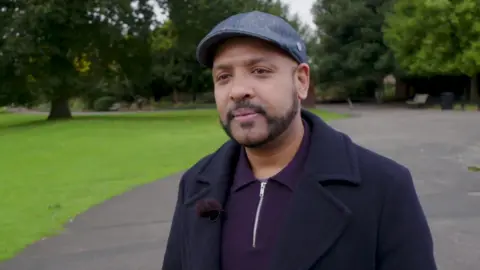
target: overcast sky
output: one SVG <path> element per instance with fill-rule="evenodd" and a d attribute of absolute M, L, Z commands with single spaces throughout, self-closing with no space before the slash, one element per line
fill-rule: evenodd
<path fill-rule="evenodd" d="M 290 11 L 298 14 L 301 19 L 302 19 L 304 23 L 306 23 L 313 28 L 314 27 L 313 23 L 313 19 L 312 15 L 310 11 L 313 4 L 315 0 L 281 0 L 290 6 Z"/>

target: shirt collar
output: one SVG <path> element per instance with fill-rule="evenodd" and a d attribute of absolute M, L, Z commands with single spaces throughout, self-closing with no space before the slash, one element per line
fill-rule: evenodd
<path fill-rule="evenodd" d="M 298 176 L 303 170 L 304 162 L 308 154 L 308 150 L 310 142 L 310 126 L 303 120 L 304 134 L 300 147 L 294 157 L 285 168 L 275 175 L 270 178 L 288 187 L 289 189 L 294 190 L 296 183 L 299 178 Z M 251 168 L 244 148 L 242 147 L 236 169 L 235 176 L 232 188 L 232 191 L 237 191 L 243 187 L 253 182 L 257 181 Z"/>

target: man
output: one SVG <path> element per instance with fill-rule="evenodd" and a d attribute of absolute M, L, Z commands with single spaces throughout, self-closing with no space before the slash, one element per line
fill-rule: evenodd
<path fill-rule="evenodd" d="M 408 170 L 395 162 L 357 145 L 347 136 L 331 128 L 314 114 L 301 109 L 300 102 L 306 98 L 310 79 L 310 72 L 304 42 L 299 35 L 287 22 L 276 16 L 255 11 L 232 16 L 215 27 L 198 45 L 197 56 L 200 63 L 212 69 L 215 98 L 221 124 L 231 139 L 213 153 L 205 157 L 186 172 L 180 181 L 178 198 L 163 264 L 163 270 L 291 270 L 298 269 L 327 270 L 436 270 L 431 233 Z"/>

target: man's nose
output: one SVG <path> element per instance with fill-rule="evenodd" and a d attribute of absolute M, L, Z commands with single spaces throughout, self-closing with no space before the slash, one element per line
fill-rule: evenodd
<path fill-rule="evenodd" d="M 251 99 L 253 96 L 253 92 L 252 88 L 247 85 L 243 83 L 234 83 L 231 89 L 230 94 L 230 99 L 234 101 L 238 101 L 247 99 Z"/>

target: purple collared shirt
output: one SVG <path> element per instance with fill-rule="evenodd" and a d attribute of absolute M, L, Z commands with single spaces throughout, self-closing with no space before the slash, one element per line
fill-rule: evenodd
<path fill-rule="evenodd" d="M 308 124 L 304 122 L 305 133 L 299 149 L 290 163 L 278 174 L 266 180 L 260 180 L 256 179 L 250 167 L 248 159 L 244 150 L 241 151 L 228 201 L 225 208 L 228 218 L 224 221 L 222 235 L 222 266 L 221 270 L 262 270 L 267 269 L 278 234 L 285 217 L 285 211 L 289 203 L 300 175 L 303 171 L 303 165 L 307 155 L 310 136 Z M 264 191 L 262 200 L 261 195 L 262 185 Z"/>

